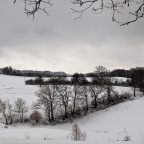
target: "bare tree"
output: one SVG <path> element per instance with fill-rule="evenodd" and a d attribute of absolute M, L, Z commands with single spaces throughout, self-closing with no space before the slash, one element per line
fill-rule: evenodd
<path fill-rule="evenodd" d="M 89 90 L 88 86 L 84 85 L 83 87 L 82 85 L 82 96 L 84 97 L 83 100 L 85 104 L 86 109 L 88 112 L 89 108 L 89 104 L 88 100 L 89 96 Z"/>
<path fill-rule="evenodd" d="M 103 66 L 96 66 L 95 69 L 94 73 L 95 71 L 95 77 L 92 79 L 95 80 L 97 84 L 102 86 L 102 84 L 103 86 L 105 82 L 105 78 L 108 74 L 108 70 Z"/>
<path fill-rule="evenodd" d="M 16 98 L 14 110 L 16 114 L 17 113 L 18 114 L 20 122 L 22 123 L 24 118 L 24 114 L 28 111 L 28 107 L 26 105 L 26 101 L 23 99 L 22 98 L 18 98 L 17 100 Z"/>
<path fill-rule="evenodd" d="M 135 98 L 136 95 L 136 88 L 138 84 L 138 73 L 137 72 L 133 72 L 131 76 L 131 80 L 130 83 L 133 87 L 133 94 Z"/>
<path fill-rule="evenodd" d="M 78 124 L 75 123 L 74 125 L 73 123 L 71 135 L 71 139 L 75 141 L 82 141 L 80 140 L 84 141 L 86 138 L 86 133 L 85 132 L 81 132 L 80 128 L 79 128 Z"/>
<path fill-rule="evenodd" d="M 50 122 L 51 120 L 51 116 L 49 102 L 47 101 L 44 102 L 40 99 L 38 99 L 36 103 L 35 101 L 32 105 L 32 109 L 37 110 L 43 110 L 45 113 L 46 117 Z"/>
<path fill-rule="evenodd" d="M 101 95 L 103 91 L 104 93 L 104 86 L 103 85 L 101 86 L 95 84 L 94 86 L 93 84 L 89 86 L 89 91 L 92 98 L 93 99 L 92 102 L 94 106 L 94 108 L 97 108 L 98 104 L 97 99 L 100 95 L 100 93 Z"/>
<path fill-rule="evenodd" d="M 5 124 L 8 125 L 8 124 L 12 124 L 13 120 L 13 116 L 14 116 L 12 113 L 12 106 L 9 102 L 9 100 L 3 101 L 0 99 L 0 113 L 2 113 L 5 120 Z"/>
<path fill-rule="evenodd" d="M 115 91 L 114 90 L 112 81 L 114 81 L 114 78 L 113 78 L 109 76 L 105 77 L 105 85 L 104 86 L 106 93 L 108 101 L 108 103 L 113 102 L 114 102 L 113 95 L 114 97 Z"/>
<path fill-rule="evenodd" d="M 108 75 L 108 70 L 103 66 L 96 66 L 95 69 L 95 76 L 92 78 L 91 83 L 93 83 L 89 86 L 89 90 L 92 98 L 93 98 L 93 102 L 94 108 L 97 108 L 98 104 L 97 100 L 100 95 L 105 91 L 105 82 L 106 82 L 105 80 Z"/>
<path fill-rule="evenodd" d="M 61 104 L 64 109 L 65 117 L 66 119 L 68 116 L 68 109 L 70 98 L 72 95 L 71 86 L 65 85 L 59 85 L 58 88 L 58 95 L 61 97 L 59 97 L 62 104 Z"/>
<path fill-rule="evenodd" d="M 144 95 L 144 69 L 142 68 L 134 68 L 136 69 L 132 69 L 132 73 L 131 77 L 130 84 L 133 88 L 133 90 L 134 98 L 136 95 L 136 88 L 140 88 L 140 91 L 142 91 Z"/>
<path fill-rule="evenodd" d="M 38 98 L 38 102 L 33 105 L 33 108 L 37 110 L 38 109 L 43 109 L 45 111 L 48 116 L 48 120 L 50 121 L 54 121 L 54 113 L 56 109 L 58 102 L 58 96 L 57 98 L 58 94 L 57 87 L 56 85 L 45 85 L 47 86 L 42 86 L 38 92 L 36 94 L 39 99 Z"/>
<path fill-rule="evenodd" d="M 74 86 L 73 84 L 72 91 L 72 105 L 71 112 L 73 117 L 74 117 L 76 108 L 78 106 L 81 99 L 80 97 L 81 95 L 81 87 L 79 85 L 75 84 Z"/>

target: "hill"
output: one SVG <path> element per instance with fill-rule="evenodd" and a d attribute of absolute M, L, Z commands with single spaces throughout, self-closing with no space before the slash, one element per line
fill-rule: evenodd
<path fill-rule="evenodd" d="M 33 127 L 32 125 L 22 125 L 18 124 L 16 125 L 8 126 L 8 128 L 4 128 L 4 126 L 1 122 L 0 127 L 0 143 L 3 144 L 43 144 L 51 143 L 54 144 L 60 143 L 61 144 L 71 144 L 75 143 L 94 144 L 107 144 L 105 143 L 114 144 L 122 144 L 126 143 L 131 144 L 144 144 L 144 126 L 143 128 L 144 117 L 143 113 L 144 107 L 144 97 L 138 97 L 134 100 L 128 101 L 111 107 L 107 109 L 95 112 L 88 115 L 82 118 L 77 119 L 72 123 L 50 126 L 45 126 L 41 125 Z M 0 99 L 9 99 L 13 103 L 16 98 L 21 97 L 26 100 L 26 101 L 30 107 L 32 103 L 36 100 L 35 92 L 40 88 L 37 86 L 26 86 L 24 83 L 25 77 L 10 76 L 0 75 Z M 85 131 L 87 135 L 86 141 L 82 142 L 75 142 L 71 140 L 70 136 L 72 125 L 74 123 L 78 123 L 82 131 Z M 113 87 L 121 93 L 126 91 L 131 92 L 132 89 L 128 87 Z M 124 141 L 129 139 L 129 141 Z"/>

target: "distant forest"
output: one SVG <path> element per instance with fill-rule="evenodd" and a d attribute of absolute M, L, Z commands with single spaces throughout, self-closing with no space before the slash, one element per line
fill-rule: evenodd
<path fill-rule="evenodd" d="M 61 76 L 66 77 L 71 77 L 76 74 L 80 77 L 84 77 L 82 76 L 89 77 L 95 77 L 96 73 L 97 72 L 85 73 L 87 74 L 77 73 L 77 72 L 71 75 L 64 72 L 57 72 L 45 71 L 41 71 L 25 70 L 18 70 L 14 69 L 10 66 L 6 67 L 5 67 L 1 69 L 1 73 L 5 74 L 6 75 L 22 76 L 35 77 L 40 77 L 38 76 L 45 77 L 57 77 Z M 137 68 L 132 68 L 128 70 L 122 69 L 115 69 L 111 71 L 107 71 L 106 74 L 112 77 L 120 77 L 131 78 L 132 74 L 135 69 L 139 69 L 144 70 L 144 67 L 135 67 Z"/>

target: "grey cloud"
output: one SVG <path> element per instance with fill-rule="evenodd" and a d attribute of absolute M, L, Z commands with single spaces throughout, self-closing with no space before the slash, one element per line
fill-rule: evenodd
<path fill-rule="evenodd" d="M 61 70 L 71 73 L 76 71 L 81 72 L 88 72 L 93 70 L 96 65 L 103 65 L 111 68 L 120 67 L 128 68 L 134 66 L 138 65 L 142 65 L 144 60 L 143 56 L 144 52 L 144 45 L 143 38 L 144 36 L 143 21 L 139 21 L 135 23 L 128 26 L 122 27 L 117 26 L 117 24 L 111 22 L 111 17 L 110 13 L 106 12 L 101 15 L 96 15 L 89 11 L 83 15 L 81 19 L 75 21 L 74 19 L 76 15 L 72 13 L 71 8 L 72 6 L 70 2 L 71 1 L 63 0 L 61 1 L 53 1 L 54 5 L 50 9 L 50 16 L 46 16 L 45 14 L 41 13 L 37 13 L 35 20 L 24 15 L 24 6 L 22 1 L 18 1 L 15 5 L 8 1 L 2 1 L 0 7 L 3 12 L 0 17 L 1 18 L 0 29 L 0 59 L 5 65 L 9 65 L 16 66 L 16 68 L 27 69 L 38 69 Z M 3 65 L 1 63 L 0 67 Z"/>

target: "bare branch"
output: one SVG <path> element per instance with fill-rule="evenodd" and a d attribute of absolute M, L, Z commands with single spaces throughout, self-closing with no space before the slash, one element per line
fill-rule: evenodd
<path fill-rule="evenodd" d="M 46 14 L 48 15 L 49 13 L 46 7 L 44 6 L 47 5 L 52 6 L 52 4 L 50 0 L 23 0 L 25 5 L 25 9 L 24 7 L 25 13 L 29 16 L 31 16 L 32 14 L 34 20 L 35 15 L 38 11 L 42 11 Z M 14 2 L 15 4 L 17 0 L 14 0 Z"/>
<path fill-rule="evenodd" d="M 140 12 L 142 8 L 144 8 L 144 2 L 143 2 L 136 11 L 137 12 L 133 13 L 130 12 L 128 13 L 136 17 L 135 18 L 135 19 L 122 24 L 119 26 L 127 25 L 131 23 L 135 22 L 140 18 L 144 17 L 144 9 L 143 10 L 142 14 L 141 12 Z"/>
<path fill-rule="evenodd" d="M 86 11 L 90 9 L 97 14 L 103 13 L 102 12 L 106 9 L 112 11 L 112 21 L 117 23 L 121 26 L 130 24 L 131 23 L 135 22 L 140 18 L 144 17 L 144 0 L 106 0 L 108 1 L 100 0 L 73 0 L 71 1 L 73 5 L 78 6 L 77 8 L 72 8 L 70 9 L 74 12 L 72 13 L 78 13 L 78 17 L 75 18 L 75 20 L 80 19 L 84 13 Z M 36 13 L 40 11 L 42 11 L 46 14 L 49 15 L 48 6 L 52 6 L 52 4 L 50 0 L 23 0 L 25 5 L 25 13 L 29 16 L 33 16 L 33 20 L 34 18 Z M 119 15 L 125 15 L 125 10 L 127 11 L 128 8 L 128 14 L 134 16 L 134 19 L 125 21 L 127 22 L 122 21 L 119 19 Z M 134 8 L 136 8 L 136 11 L 134 12 L 129 12 L 129 10 L 130 4 L 134 4 Z M 17 1 L 17 0 L 13 0 L 15 4 Z"/>
<path fill-rule="evenodd" d="M 118 23 L 120 26 L 127 25 L 136 21 L 140 18 L 144 17 L 144 2 L 143 0 L 139 0 L 135 2 L 136 1 L 126 0 L 122 1 L 112 0 L 105 1 L 101 0 L 89 0 L 91 1 L 83 0 L 73 0 L 73 2 L 72 3 L 78 6 L 78 5 L 81 6 L 77 9 L 73 9 L 72 7 L 72 11 L 76 13 L 80 13 L 80 15 L 75 19 L 81 18 L 82 14 L 93 6 L 92 11 L 96 13 L 97 14 L 98 14 L 102 13 L 104 9 L 108 9 L 112 11 L 112 21 Z M 123 9 L 127 9 L 130 5 L 130 3 L 134 3 L 137 7 L 138 4 L 142 4 L 137 8 L 136 12 L 129 12 L 129 14 L 134 16 L 135 18 L 134 20 L 130 20 L 129 22 L 129 20 L 126 22 L 119 22 L 121 21 L 117 18 L 116 18 L 118 14 L 122 14 L 124 15 L 123 11 L 125 10 Z"/>

